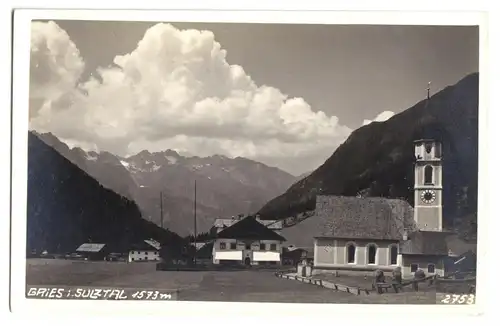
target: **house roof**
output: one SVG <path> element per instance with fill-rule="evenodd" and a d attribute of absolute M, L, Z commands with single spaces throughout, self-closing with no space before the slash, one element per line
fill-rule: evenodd
<path fill-rule="evenodd" d="M 131 245 L 129 249 L 132 250 L 160 250 L 161 246 L 160 247 L 159 243 L 154 240 L 144 240 L 142 241 Z"/>
<path fill-rule="evenodd" d="M 238 217 L 234 217 L 236 218 L 231 218 L 225 219 L 219 218 L 215 220 L 213 226 L 217 228 L 221 228 L 228 227 L 242 220 L 242 218 Z M 281 220 L 266 220 L 256 219 L 256 221 L 266 226 L 271 229 L 282 229 L 283 227 L 283 221 Z"/>
<path fill-rule="evenodd" d="M 361 198 L 355 197 L 333 196 L 317 196 L 315 214 L 304 221 L 315 219 L 315 232 L 314 237 L 328 237 L 358 239 L 391 240 L 401 240 L 405 230 L 412 231 L 416 229 L 415 223 L 413 219 L 413 208 L 404 200 L 375 197 Z"/>
<path fill-rule="evenodd" d="M 200 250 L 202 248 L 206 245 L 207 245 L 208 242 L 192 242 L 189 244 L 197 249 L 195 250 Z"/>
<path fill-rule="evenodd" d="M 247 217 L 227 228 L 223 230 L 217 234 L 217 238 L 231 239 L 254 240 L 273 240 L 286 241 L 286 239 L 280 235 L 258 222 L 256 220 L 254 217 Z"/>
<path fill-rule="evenodd" d="M 84 243 L 75 250 L 78 252 L 100 252 L 105 246 L 105 244 L 93 243 Z"/>
<path fill-rule="evenodd" d="M 446 240 L 446 233 L 441 232 L 425 231 L 416 231 L 408 235 L 408 240 L 405 240 L 400 243 L 400 253 L 407 255 L 431 255 L 448 256 L 448 248 Z"/>

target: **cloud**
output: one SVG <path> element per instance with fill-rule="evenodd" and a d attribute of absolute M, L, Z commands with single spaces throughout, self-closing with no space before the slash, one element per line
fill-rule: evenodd
<path fill-rule="evenodd" d="M 382 122 L 387 120 L 391 118 L 395 113 L 391 111 L 385 111 L 376 116 L 377 117 L 373 120 L 369 120 L 365 119 L 363 122 L 363 126 L 371 123 L 374 121 L 378 122 Z"/>
<path fill-rule="evenodd" d="M 115 56 L 113 66 L 98 69 L 90 79 L 77 84 L 84 68 L 84 63 L 75 45 L 64 31 L 54 23 L 45 23 L 33 23 L 32 32 L 31 111 L 30 128 L 43 132 L 50 131 L 57 136 L 85 149 L 93 143 L 99 149 L 126 156 L 144 149 L 155 151 L 173 149 L 202 156 L 220 154 L 231 157 L 242 156 L 291 169 L 290 160 L 303 161 L 299 169 L 310 170 L 320 165 L 351 132 L 350 128 L 340 124 L 337 117 L 314 111 L 304 99 L 291 97 L 270 86 L 256 84 L 241 66 L 228 64 L 225 52 L 210 31 L 179 30 L 169 24 L 158 24 L 148 29 L 134 50 L 128 54 Z"/>

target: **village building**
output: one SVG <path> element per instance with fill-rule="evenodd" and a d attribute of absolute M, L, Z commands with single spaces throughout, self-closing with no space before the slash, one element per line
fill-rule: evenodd
<path fill-rule="evenodd" d="M 301 262 L 305 260 L 310 263 L 313 263 L 313 258 L 314 248 L 306 248 L 296 247 L 292 245 L 287 246 L 289 247 L 283 247 L 282 252 L 282 265 L 290 265 L 295 266 Z"/>
<path fill-rule="evenodd" d="M 76 253 L 87 260 L 104 260 L 105 258 L 109 253 L 109 251 L 106 245 L 107 244 L 97 243 L 85 243 L 81 245 L 76 249 Z"/>
<path fill-rule="evenodd" d="M 441 144 L 433 140 L 417 140 L 415 144 L 415 164 L 414 209 L 406 201 L 397 199 L 324 196 L 317 196 L 315 215 L 308 220 L 315 220 L 317 233 L 314 239 L 314 268 L 316 272 L 323 270 L 333 270 L 365 273 L 377 270 L 392 271 L 397 267 L 401 268 L 404 277 L 409 277 L 420 268 L 428 275 L 444 275 L 444 262 L 448 254 L 446 239 L 449 233 L 443 231 L 442 218 L 442 177 Z"/>
<path fill-rule="evenodd" d="M 212 254 L 213 264 L 231 264 L 258 265 L 265 265 L 270 264 L 274 265 L 281 264 L 282 243 L 287 240 L 277 233 L 256 220 L 254 216 L 249 216 L 220 231 L 217 235 L 213 245 Z"/>
<path fill-rule="evenodd" d="M 152 239 L 148 239 L 132 245 L 129 249 L 128 262 L 133 262 L 156 261 L 160 261 L 160 253 L 161 247 L 160 243 Z"/>

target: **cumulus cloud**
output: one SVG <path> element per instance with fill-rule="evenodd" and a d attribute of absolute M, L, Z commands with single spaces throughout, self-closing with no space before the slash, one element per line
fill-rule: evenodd
<path fill-rule="evenodd" d="M 229 64 L 226 60 L 226 52 L 216 40 L 212 31 L 179 30 L 169 24 L 158 24 L 148 29 L 134 50 L 128 54 L 115 56 L 113 66 L 100 68 L 86 81 L 80 80 L 85 65 L 77 48 L 65 31 L 53 22 L 45 23 L 32 23 L 30 111 L 30 128 L 43 132 L 50 131 L 57 136 L 85 149 L 96 148 L 124 156 L 131 155 L 143 149 L 154 151 L 172 149 L 201 156 L 220 154 L 231 157 L 242 156 L 291 169 L 290 160 L 303 162 L 297 170 L 310 170 L 320 165 L 353 130 L 340 124 L 337 117 L 314 111 L 304 99 L 291 97 L 270 86 L 256 84 L 241 66 Z"/>
<path fill-rule="evenodd" d="M 363 126 L 371 123 L 374 121 L 378 122 L 382 122 L 387 120 L 391 118 L 395 113 L 391 111 L 385 111 L 376 116 L 374 120 L 369 120 L 365 119 L 363 122 Z"/>

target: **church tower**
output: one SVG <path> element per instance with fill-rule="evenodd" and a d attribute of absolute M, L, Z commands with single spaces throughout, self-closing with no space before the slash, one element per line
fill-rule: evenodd
<path fill-rule="evenodd" d="M 442 172 L 442 150 L 441 143 L 431 139 L 422 139 L 414 142 L 415 146 L 415 155 L 416 159 L 415 168 L 414 197 L 414 219 L 418 229 L 424 231 L 442 231 Z"/>

